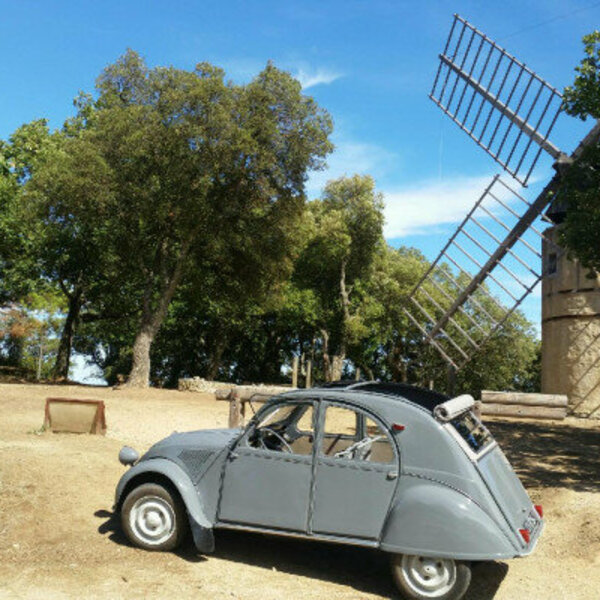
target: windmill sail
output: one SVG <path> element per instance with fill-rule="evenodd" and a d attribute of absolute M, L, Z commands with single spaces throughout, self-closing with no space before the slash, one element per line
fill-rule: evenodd
<path fill-rule="evenodd" d="M 541 255 L 539 245 L 527 240 L 524 234 L 529 231 L 533 236 L 552 244 L 533 223 L 537 218 L 548 219 L 542 214 L 549 201 L 549 193 L 542 193 L 532 204 L 496 175 L 442 250 L 410 295 L 410 303 L 405 312 L 427 341 L 435 347 L 446 361 L 456 369 L 463 367 L 481 347 L 506 321 L 543 277 L 541 270 L 530 265 L 540 264 Z"/>
<path fill-rule="evenodd" d="M 548 139 L 561 110 L 562 94 L 460 16 L 455 14 L 451 30 L 442 54 L 430 97 L 450 118 L 522 185 L 526 185 L 543 149 L 559 162 L 564 154 Z"/>

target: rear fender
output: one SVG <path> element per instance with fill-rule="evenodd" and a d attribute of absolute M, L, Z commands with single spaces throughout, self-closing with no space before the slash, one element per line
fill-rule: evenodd
<path fill-rule="evenodd" d="M 170 483 L 179 494 L 188 514 L 190 526 L 195 544 L 199 551 L 207 553 L 214 551 L 213 523 L 207 518 L 199 496 L 191 480 L 184 470 L 175 463 L 167 459 L 157 458 L 142 461 L 127 471 L 120 480 L 117 486 L 115 497 L 115 509 L 119 511 L 127 494 L 140 484 L 153 481 L 158 483 L 165 482 Z"/>
<path fill-rule="evenodd" d="M 441 483 L 431 481 L 404 474 L 383 530 L 380 546 L 382 550 L 389 552 L 465 560 L 489 560 L 509 558 L 519 555 L 519 550 L 490 515 L 466 495 Z"/>

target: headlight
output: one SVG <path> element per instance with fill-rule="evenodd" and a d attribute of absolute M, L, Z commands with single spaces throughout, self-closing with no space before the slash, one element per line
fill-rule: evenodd
<path fill-rule="evenodd" d="M 134 449 L 128 446 L 124 446 L 119 453 L 119 460 L 123 465 L 130 466 L 134 464 L 139 458 L 139 453 Z"/>

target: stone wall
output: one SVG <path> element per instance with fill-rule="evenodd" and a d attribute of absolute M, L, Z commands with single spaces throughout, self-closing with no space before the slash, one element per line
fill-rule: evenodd
<path fill-rule="evenodd" d="M 183 378 L 178 380 L 178 391 L 189 391 L 207 393 L 216 393 L 222 389 L 224 393 L 224 397 L 233 389 L 237 390 L 243 397 L 255 395 L 263 393 L 267 396 L 273 395 L 285 392 L 294 389 L 290 386 L 280 385 L 257 384 L 251 385 L 238 385 L 233 383 L 210 381 L 200 377 L 195 377 L 191 378 Z"/>
<path fill-rule="evenodd" d="M 178 380 L 178 391 L 189 391 L 209 393 L 214 393 L 219 389 L 230 389 L 236 385 L 234 384 L 224 382 L 210 381 L 200 377 L 195 377 L 191 378 L 183 378 Z"/>

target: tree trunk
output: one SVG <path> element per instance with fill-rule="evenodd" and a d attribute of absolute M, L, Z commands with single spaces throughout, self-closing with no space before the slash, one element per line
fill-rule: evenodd
<path fill-rule="evenodd" d="M 331 376 L 330 381 L 339 381 L 342 377 L 344 363 L 346 355 L 346 351 L 348 335 L 348 326 L 350 318 L 349 304 L 350 306 L 349 295 L 350 291 L 346 285 L 346 262 L 344 259 L 341 264 L 340 275 L 340 294 L 343 312 L 343 319 L 339 352 L 333 356 L 331 363 Z"/>
<path fill-rule="evenodd" d="M 68 294 L 69 306 L 67 315 L 61 335 L 56 359 L 53 371 L 53 377 L 57 380 L 68 380 L 73 338 L 79 319 L 83 295 L 82 290 L 76 289 L 73 293 Z"/>
<path fill-rule="evenodd" d="M 150 355 L 151 346 L 166 317 L 169 306 L 177 288 L 183 272 L 183 265 L 188 250 L 185 246 L 180 255 L 171 278 L 163 274 L 163 285 L 156 306 L 152 306 L 153 289 L 149 286 L 145 291 L 142 312 L 142 319 L 138 333 L 135 339 L 132 351 L 132 366 L 125 387 L 133 387 L 144 388 L 149 386 L 150 370 L 151 370 Z"/>
<path fill-rule="evenodd" d="M 41 378 L 42 373 L 43 355 L 43 338 L 41 332 L 40 334 L 39 341 L 38 360 L 36 378 L 39 381 Z"/>
<path fill-rule="evenodd" d="M 337 354 L 332 357 L 331 366 L 331 376 L 330 381 L 338 381 L 342 379 L 343 368 L 344 364 L 345 357 L 345 353 L 343 354 Z"/>
<path fill-rule="evenodd" d="M 151 346 L 155 336 L 155 333 L 150 325 L 146 325 L 141 328 L 137 335 L 133 346 L 132 355 L 132 367 L 126 385 L 129 387 L 148 387 L 150 375 L 150 354 Z"/>
<path fill-rule="evenodd" d="M 322 338 L 322 349 L 323 371 L 323 375 L 326 382 L 331 382 L 331 364 L 328 347 L 329 345 L 329 336 L 328 332 L 324 329 L 321 330 Z"/>
<path fill-rule="evenodd" d="M 402 356 L 401 349 L 395 342 L 392 347 L 387 356 L 387 360 L 390 371 L 392 381 L 396 382 L 401 381 L 405 381 L 404 375 L 402 371 Z"/>
<path fill-rule="evenodd" d="M 218 374 L 219 369 L 221 365 L 223 355 L 227 345 L 227 339 L 223 334 L 217 336 L 215 345 L 210 357 L 206 375 L 206 379 L 210 381 L 214 381 Z"/>

